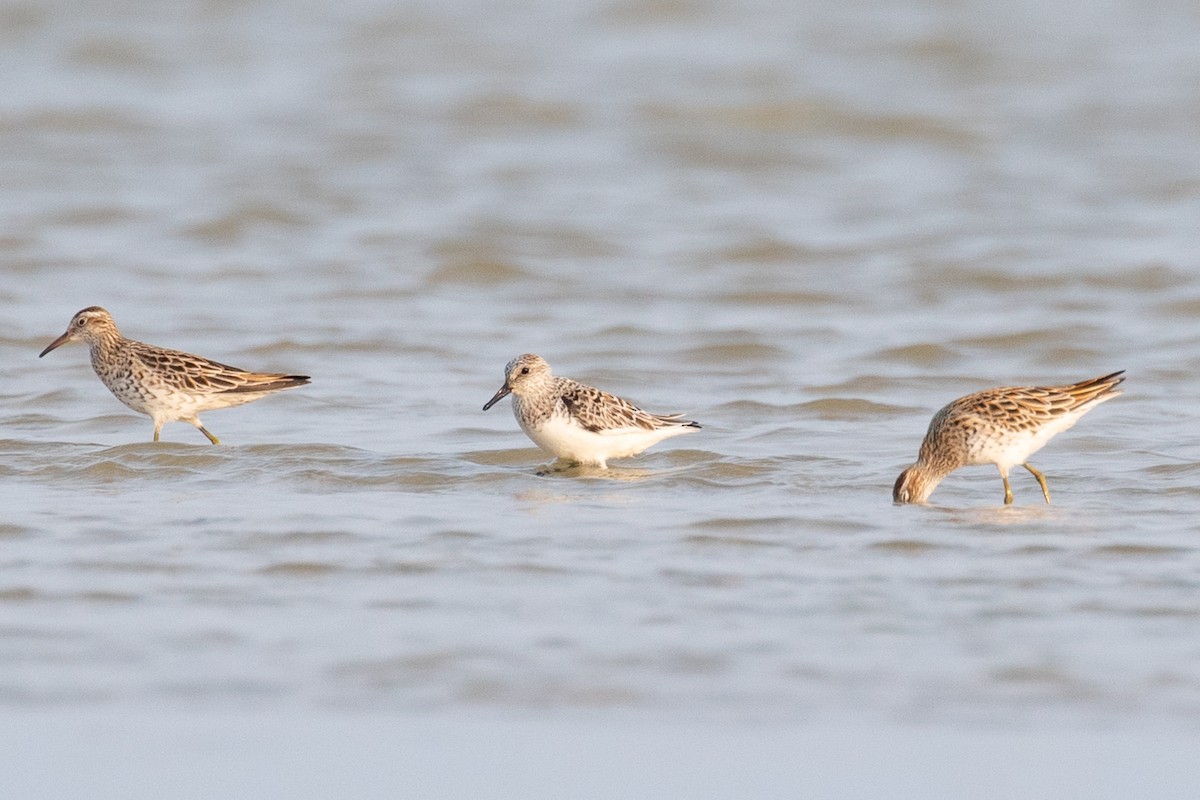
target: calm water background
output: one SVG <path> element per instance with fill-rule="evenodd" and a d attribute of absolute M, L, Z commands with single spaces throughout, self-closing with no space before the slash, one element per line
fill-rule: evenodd
<path fill-rule="evenodd" d="M 9 796 L 621 796 L 1104 797 L 1196 797 L 1200 721 L 1200 8 L 1193 3 L 783 2 L 554 2 L 128 3 L 7 2 L 0 6 L 0 75 L 0 743 Z M 890 485 L 914 455 L 931 413 L 953 397 L 990 385 L 1070 382 L 1126 368 L 1126 395 L 1099 408 L 1036 457 L 1056 499 L 1047 507 L 1029 475 L 1014 475 L 1017 504 L 1005 509 L 994 469 L 968 469 L 949 478 L 927 507 L 893 508 Z M 150 421 L 121 407 L 95 379 L 82 346 L 35 357 L 81 306 L 106 305 L 128 336 L 253 368 L 311 373 L 312 386 L 204 419 L 223 447 L 177 423 L 152 447 Z M 508 358 L 525 351 L 657 411 L 685 410 L 706 427 L 604 473 L 538 476 L 547 459 L 522 436 L 505 404 L 482 414 Z"/>

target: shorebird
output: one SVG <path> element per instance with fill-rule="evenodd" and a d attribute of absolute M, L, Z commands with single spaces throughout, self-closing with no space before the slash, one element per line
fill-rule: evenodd
<path fill-rule="evenodd" d="M 645 412 L 621 398 L 568 378 L 554 376 L 545 360 L 535 354 L 524 354 L 506 364 L 504 384 L 483 407 L 484 412 L 511 392 L 514 416 L 528 437 L 544 451 L 566 461 L 605 468 L 608 460 L 636 455 L 661 440 L 700 429 L 699 423 L 682 419 L 682 414 L 658 415 Z"/>
<path fill-rule="evenodd" d="M 154 424 L 153 442 L 159 442 L 161 427 L 169 421 L 182 421 L 195 425 L 214 445 L 221 442 L 201 424 L 198 414 L 254 401 L 277 391 L 307 384 L 311 380 L 308 376 L 247 371 L 184 352 L 163 348 L 123 337 L 109 312 L 97 305 L 77 311 L 65 331 L 39 354 L 39 358 L 68 342 L 83 341 L 89 346 L 92 366 L 98 377 L 117 399 L 133 410 L 150 416 Z"/>
<path fill-rule="evenodd" d="M 1114 388 L 1124 381 L 1123 371 L 1065 386 L 1047 387 L 1000 387 L 973 393 L 953 401 L 935 414 L 920 448 L 917 462 L 902 472 L 894 484 L 893 497 L 895 503 L 923 503 L 946 476 L 962 466 L 996 464 L 1003 481 L 1006 505 L 1014 502 L 1008 472 L 1016 465 L 1024 466 L 1037 480 L 1048 504 L 1050 496 L 1044 475 L 1028 463 L 1028 459 L 1057 434 L 1070 428 L 1082 416 L 1097 405 L 1122 393 Z"/>

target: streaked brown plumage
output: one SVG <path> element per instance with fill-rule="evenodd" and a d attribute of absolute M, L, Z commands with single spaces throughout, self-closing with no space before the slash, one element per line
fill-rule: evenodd
<path fill-rule="evenodd" d="M 921 445 L 917 462 L 900 474 L 893 488 L 893 500 L 898 503 L 923 503 L 945 477 L 961 466 L 995 464 L 1003 480 L 1006 504 L 1012 503 L 1013 497 L 1008 478 L 1010 469 L 1017 465 L 1023 466 L 1038 480 L 1047 504 L 1051 501 L 1044 476 L 1028 463 L 1028 459 L 1055 435 L 1069 428 L 1084 414 L 1099 404 L 1122 393 L 1114 388 L 1124 381 L 1123 371 L 1066 386 L 1046 387 L 1002 387 L 976 392 L 953 401 L 935 414 Z"/>
<path fill-rule="evenodd" d="M 42 351 L 39 358 L 69 341 L 83 341 L 89 345 L 92 368 L 117 399 L 132 409 L 151 417 L 154 423 L 154 442 L 159 441 L 161 427 L 168 421 L 183 421 L 194 425 L 215 445 L 220 441 L 200 423 L 198 413 L 239 405 L 259 399 L 271 393 L 309 383 L 309 376 L 251 372 L 187 353 L 142 343 L 122 336 L 109 312 L 97 305 L 76 312 L 64 333 Z"/>

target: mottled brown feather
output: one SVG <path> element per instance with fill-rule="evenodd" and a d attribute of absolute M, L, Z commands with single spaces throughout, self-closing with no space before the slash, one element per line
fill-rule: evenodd
<path fill-rule="evenodd" d="M 1040 387 L 1000 387 L 969 394 L 950 403 L 934 415 L 919 450 L 918 461 L 900 474 L 892 490 L 895 502 L 923 502 L 943 478 L 964 465 L 990 462 L 997 464 L 1006 487 L 1006 502 L 1011 502 L 1006 464 L 1020 463 L 1038 478 L 1048 503 L 1049 495 L 1042 475 L 1031 467 L 1026 459 L 1056 433 L 1070 425 L 1095 405 L 1120 394 L 1116 387 L 1124 381 L 1122 371 L 1064 386 Z"/>
<path fill-rule="evenodd" d="M 592 432 L 628 428 L 640 428 L 646 430 L 654 430 L 667 425 L 683 424 L 699 428 L 698 423 L 682 420 L 682 414 L 660 415 L 644 411 L 623 398 L 568 378 L 558 377 L 554 379 L 564 409 L 582 427 Z"/>
<path fill-rule="evenodd" d="M 162 423 L 179 419 L 193 424 L 216 444 L 217 440 L 200 423 L 198 413 L 243 404 L 276 391 L 307 384 L 310 377 L 280 373 L 255 373 L 192 354 L 128 339 L 121 335 L 109 313 L 97 305 L 77 312 L 65 333 L 43 350 L 41 356 L 69 341 L 83 341 L 88 344 L 93 368 L 100 379 L 121 402 L 155 420 L 155 441 Z"/>

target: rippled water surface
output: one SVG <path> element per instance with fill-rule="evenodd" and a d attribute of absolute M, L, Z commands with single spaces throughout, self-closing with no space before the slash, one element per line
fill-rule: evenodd
<path fill-rule="evenodd" d="M 1192 5 L 1090 4 L 683 2 L 126 3 L 89 14 L 64 1 L 0 4 L 0 301 L 0 735 L 16 795 L 234 797 L 404 796 L 748 796 L 1195 797 L 1200 706 L 1200 223 L 1200 12 Z M 1068 382 L 1126 369 L 1125 395 L 1098 408 L 1036 456 L 1055 503 L 1021 470 L 1011 508 L 991 467 L 954 473 L 924 507 L 893 507 L 890 486 L 914 455 L 932 412 L 953 398 L 986 386 Z M 80 307 L 105 305 L 128 336 L 251 368 L 312 374 L 311 386 L 203 418 L 222 446 L 176 422 L 154 446 L 150 421 L 122 407 L 97 380 L 80 345 L 37 357 Z M 705 427 L 612 467 L 551 473 L 503 404 L 483 413 L 509 358 L 524 351 L 655 411 L 685 411 Z"/>

